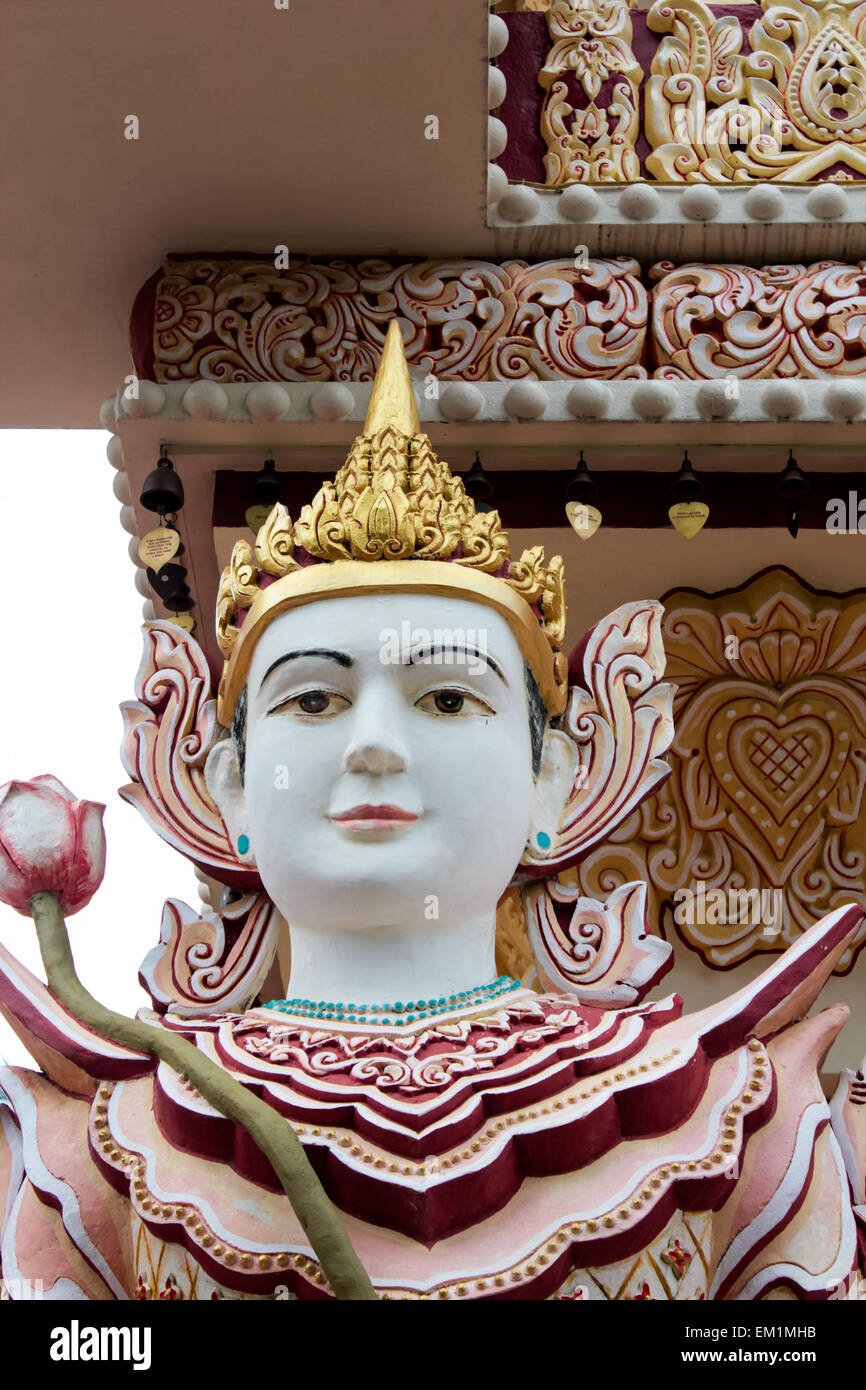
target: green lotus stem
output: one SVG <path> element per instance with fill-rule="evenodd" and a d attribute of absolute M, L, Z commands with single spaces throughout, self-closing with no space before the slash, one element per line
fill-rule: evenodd
<path fill-rule="evenodd" d="M 77 977 L 61 905 L 55 894 L 42 891 L 31 897 L 30 904 L 50 991 L 85 1026 L 120 1045 L 158 1058 L 191 1081 L 200 1094 L 222 1115 L 242 1125 L 272 1165 L 337 1299 L 377 1300 L 377 1296 L 334 1207 L 323 1188 L 290 1124 L 267 1104 L 196 1049 L 193 1044 L 162 1029 L 108 1010 L 90 995 Z"/>

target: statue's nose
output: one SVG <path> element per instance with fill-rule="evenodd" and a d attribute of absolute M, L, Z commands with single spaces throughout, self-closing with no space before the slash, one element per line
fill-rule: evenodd
<path fill-rule="evenodd" d="M 365 773 L 369 775 L 383 775 L 406 771 L 409 761 L 408 748 L 400 738 L 401 698 L 383 684 L 378 683 L 362 693 L 353 710 L 353 725 L 344 759 L 345 770 L 350 773 Z"/>
<path fill-rule="evenodd" d="M 347 772 L 381 775 L 404 771 L 406 767 L 406 757 L 402 750 L 393 742 L 381 740 L 356 742 L 347 750 L 345 765 Z"/>

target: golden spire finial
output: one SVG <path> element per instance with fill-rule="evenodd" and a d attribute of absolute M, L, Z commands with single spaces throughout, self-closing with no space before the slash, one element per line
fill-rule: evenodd
<path fill-rule="evenodd" d="M 405 435 L 412 436 L 421 432 L 416 402 L 407 364 L 399 321 L 395 318 L 390 321 L 380 362 L 376 375 L 365 421 L 364 436 L 373 436 L 389 426 L 394 426 Z"/>

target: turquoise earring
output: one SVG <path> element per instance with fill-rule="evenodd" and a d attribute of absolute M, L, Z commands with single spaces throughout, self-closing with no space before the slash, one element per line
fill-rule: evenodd
<path fill-rule="evenodd" d="M 538 847 L 545 850 L 549 848 L 551 844 L 551 838 L 547 833 L 542 831 L 537 833 L 536 840 Z"/>
<path fill-rule="evenodd" d="M 243 855 L 249 852 L 250 846 L 250 841 L 248 835 L 241 835 L 238 839 L 237 845 L 239 853 Z"/>

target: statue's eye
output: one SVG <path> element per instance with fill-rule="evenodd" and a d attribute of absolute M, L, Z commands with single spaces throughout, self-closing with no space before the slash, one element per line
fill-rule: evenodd
<path fill-rule="evenodd" d="M 286 713 L 310 717 L 330 717 L 349 707 L 349 702 L 344 696 L 322 689 L 307 691 L 283 701 L 273 708 L 270 713 Z"/>
<path fill-rule="evenodd" d="M 450 714 L 458 713 L 463 709 L 465 697 L 460 692 L 452 691 L 440 691 L 433 696 L 435 706 L 441 713 Z"/>
<path fill-rule="evenodd" d="M 451 716 L 480 714 L 492 715 L 496 712 L 480 698 L 467 692 L 455 689 L 441 689 L 430 692 L 417 701 L 417 707 L 427 712 Z"/>
<path fill-rule="evenodd" d="M 322 714 L 328 709 L 331 697 L 325 691 L 311 691 L 298 697 L 298 707 L 307 714 Z"/>

